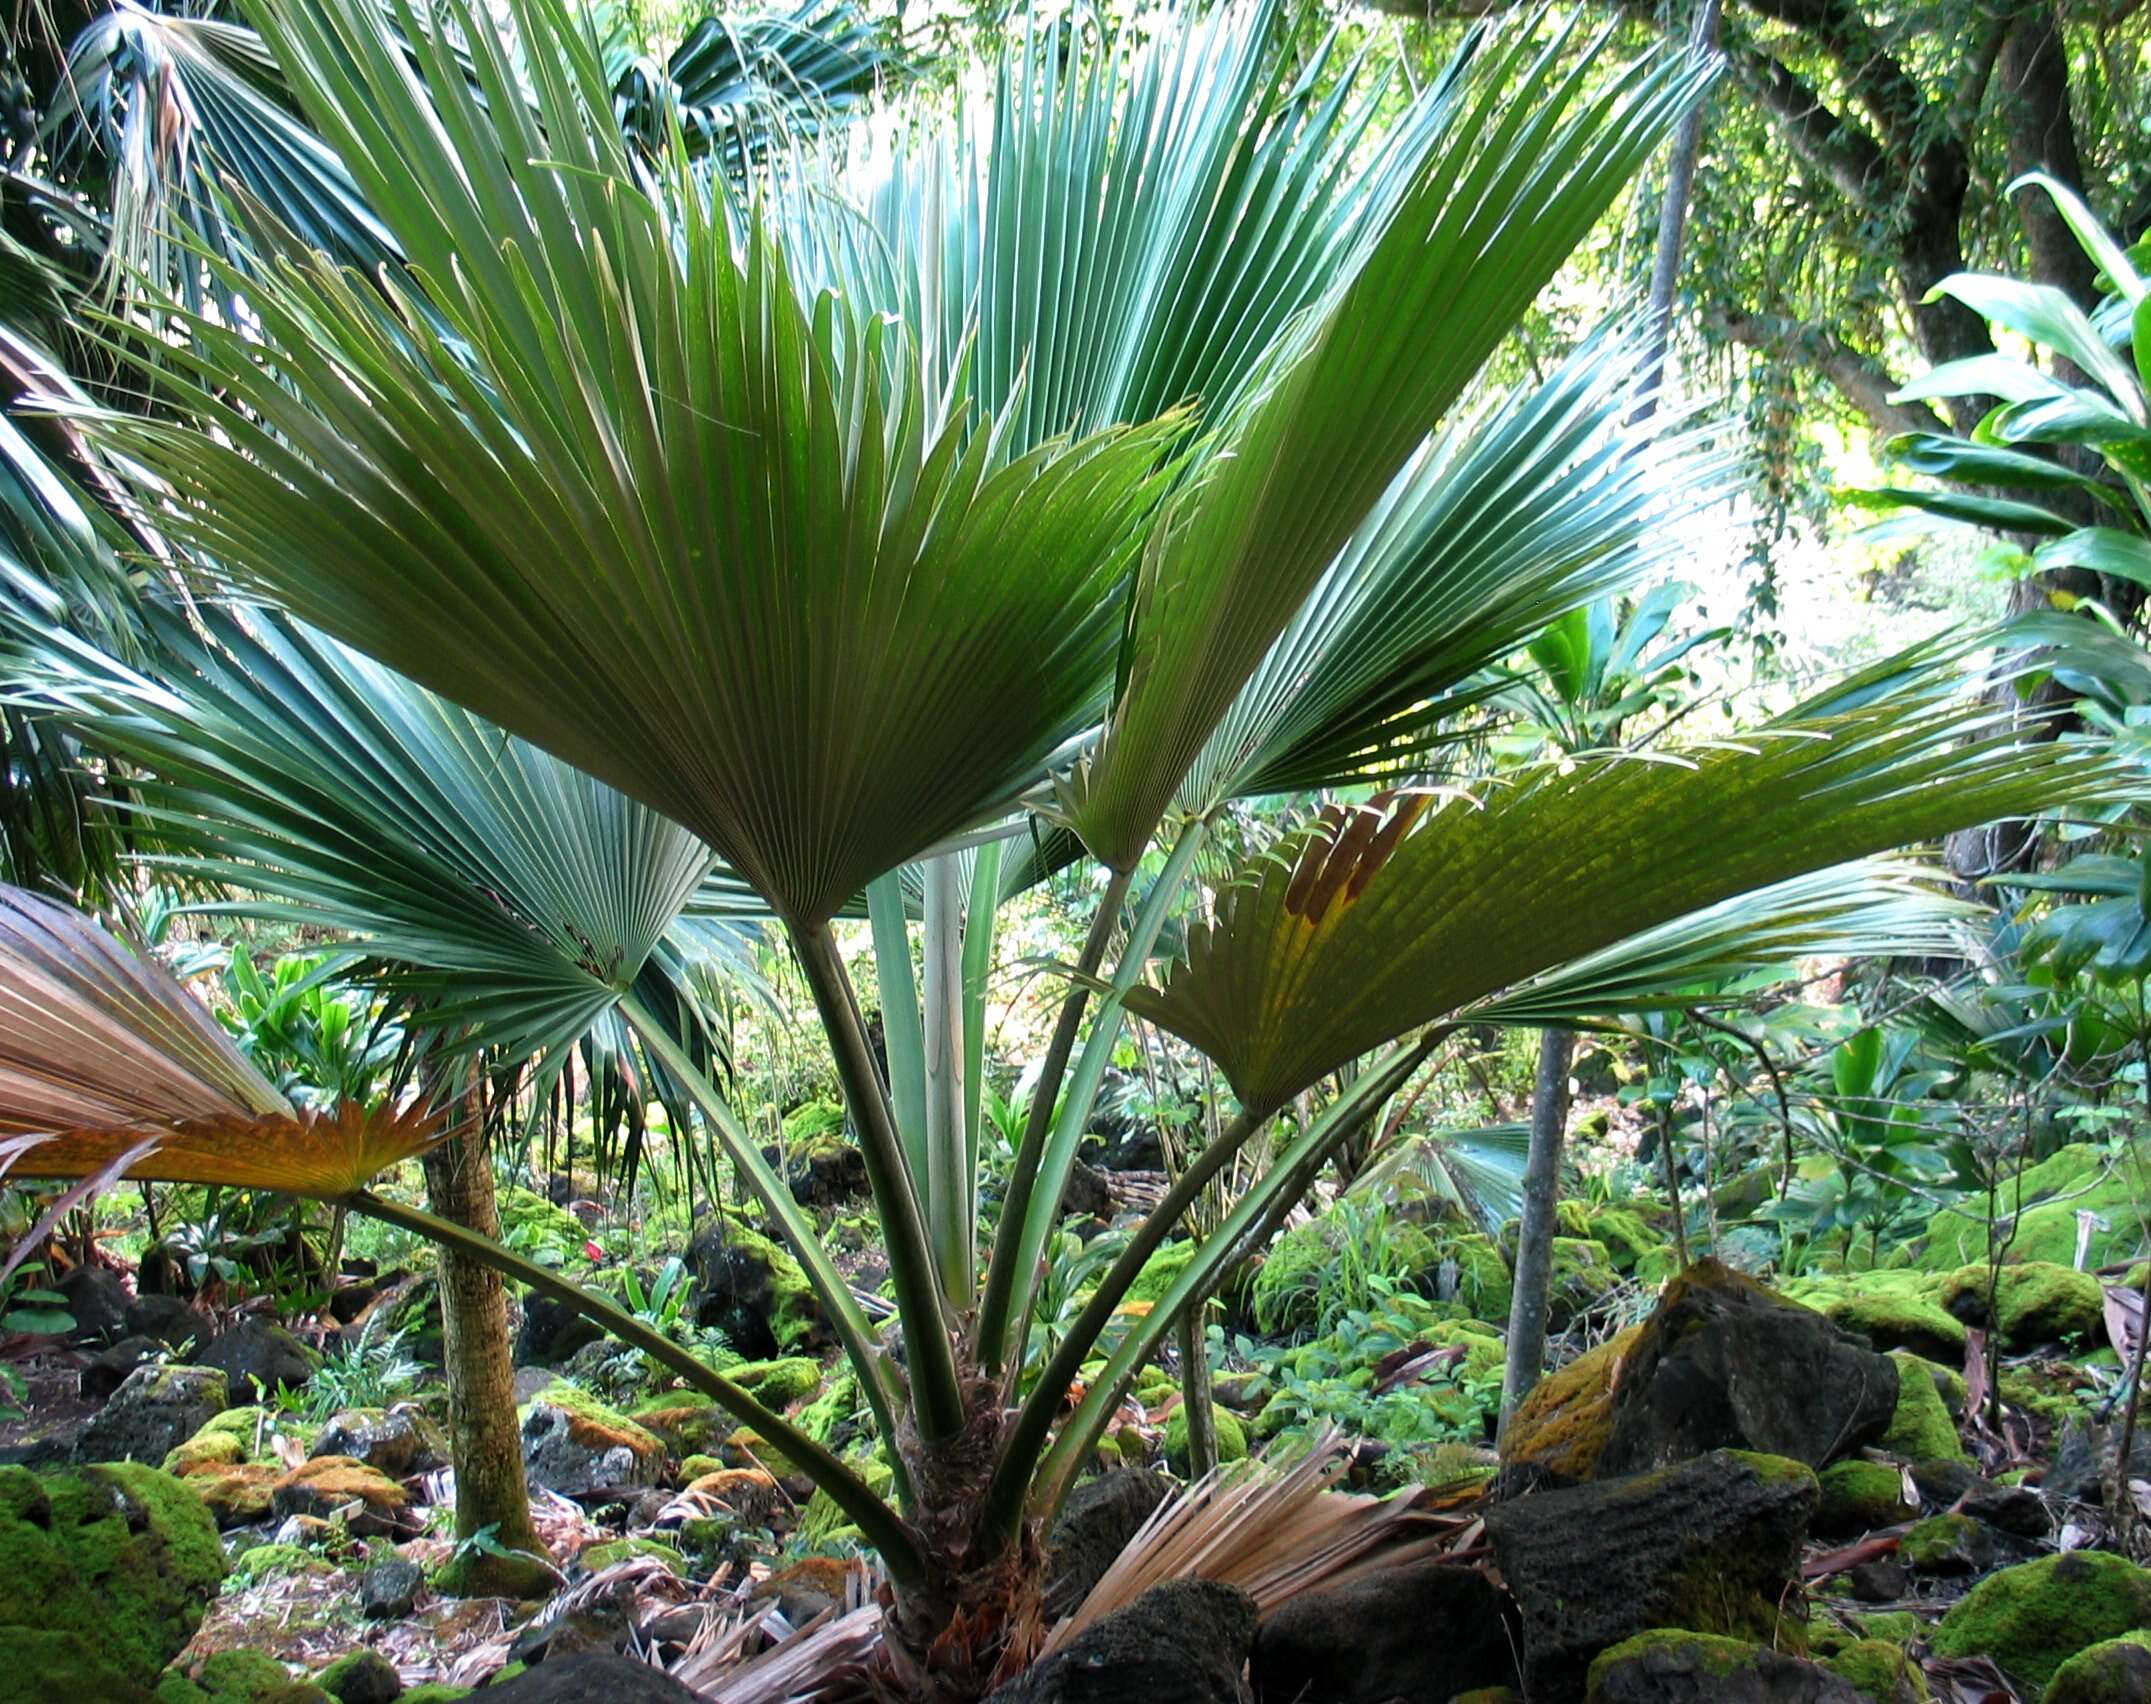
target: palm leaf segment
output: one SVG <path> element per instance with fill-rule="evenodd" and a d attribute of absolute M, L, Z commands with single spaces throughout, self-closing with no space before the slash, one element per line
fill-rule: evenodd
<path fill-rule="evenodd" d="M 1261 858 L 1225 891 L 1161 991 L 1133 991 L 1127 1006 L 1195 1044 L 1220 1063 L 1246 1105 L 1271 1109 L 1330 1071 L 1409 1030 L 1460 1011 L 1528 978 L 1705 907 L 1829 864 L 2114 789 L 2118 767 L 2087 750 L 2023 743 L 2002 720 L 1927 690 L 1771 725 L 1744 739 L 1667 755 L 1589 757 L 1487 787 L 1483 797 L 1411 795 L 1386 811 L 1333 812 L 1285 855 Z"/>
<path fill-rule="evenodd" d="M 391 980 L 425 1002 L 431 1025 L 478 1024 L 487 1043 L 521 1056 L 576 1040 L 632 986 L 711 870 L 709 851 L 684 828 L 325 637 L 269 615 L 244 619 L 204 608 L 191 623 L 165 611 L 149 616 L 168 683 L 150 679 L 58 634 L 43 635 L 26 675 L 39 702 L 62 711 L 85 735 L 150 772 L 136 787 L 137 811 L 170 850 L 158 861 L 195 880 L 277 896 L 248 910 L 345 931 L 377 958 L 404 966 Z"/>
<path fill-rule="evenodd" d="M 0 887 L 0 1167 L 42 1177 L 94 1177 L 122 1163 L 133 1177 L 270 1189 L 325 1198 L 346 1195 L 373 1176 L 423 1151 L 440 1134 L 440 1121 L 420 1111 L 343 1109 L 326 1115 L 297 1111 L 242 1057 L 207 1011 L 160 968 L 130 953 L 81 913 L 13 888 Z"/>

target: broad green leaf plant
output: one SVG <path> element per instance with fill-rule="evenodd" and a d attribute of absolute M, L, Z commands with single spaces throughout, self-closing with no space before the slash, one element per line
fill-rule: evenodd
<path fill-rule="evenodd" d="M 193 820 L 192 867 L 344 930 L 435 989 L 461 1032 L 534 1047 L 610 1012 L 682 1083 L 815 1282 L 881 1425 L 894 1497 L 629 1313 L 474 1235 L 337 1177 L 334 1198 L 454 1246 L 592 1314 L 749 1424 L 831 1494 L 888 1570 L 885 1658 L 911 1696 L 975 1699 L 1029 1659 L 1041 1539 L 1138 1367 L 1271 1212 L 1466 1019 L 1545 1023 L 1737 960 L 1743 935 L 1841 937 L 1845 905 L 1779 885 L 1957 827 L 2101 793 L 2111 766 L 2078 746 L 2024 741 L 1952 692 L 1956 652 L 1908 663 L 1902 681 L 1709 746 L 1552 763 L 1468 796 L 1428 784 L 1464 683 L 1547 624 L 1663 565 L 1664 509 L 1723 489 L 1711 459 L 1623 426 L 1632 337 L 1611 330 L 1539 387 L 1456 422 L 1485 359 L 1709 82 L 1710 66 L 1677 55 L 1613 64 L 1604 44 L 1529 18 L 1486 32 L 1384 128 L 1377 84 L 1287 80 L 1270 4 L 1169 19 L 1141 46 L 1040 26 L 1008 53 L 988 126 L 896 161 L 806 162 L 757 197 L 733 196 L 680 144 L 656 161 L 620 124 L 602 48 L 558 0 L 443 6 L 441 27 L 372 0 L 254 0 L 248 9 L 301 107 L 408 263 L 360 277 L 259 219 L 244 324 L 179 311 L 184 338 L 157 351 L 167 413 L 68 412 L 134 479 L 137 514 L 209 584 L 271 608 L 168 634 L 169 666 L 130 672 L 58 645 L 45 696 L 142 764 L 158 821 Z M 877 1335 L 647 982 L 675 920 L 716 880 L 775 920 L 804 970 L 864 1154 L 902 1330 L 900 1355 Z M 1241 1108 L 1122 1248 L 1026 1379 L 1027 1327 L 1084 1124 L 1126 1011 L 1138 1011 L 1215 1059 Z M 1036 818 L 1103 866 L 1107 892 L 1032 1087 L 1001 1212 L 980 1240 L 980 1005 L 1011 840 Z M 1228 882 L 1160 987 L 1143 978 L 1216 815 L 1240 797 L 1320 785 L 1353 797 Z M 1096 1358 L 1130 1285 L 1212 1175 L 1326 1075 L 1358 1060 L 1351 1084 L 1306 1119 L 1164 1297 Z M 880 975 L 889 1070 L 872 1051 L 834 920 L 864 904 Z"/>

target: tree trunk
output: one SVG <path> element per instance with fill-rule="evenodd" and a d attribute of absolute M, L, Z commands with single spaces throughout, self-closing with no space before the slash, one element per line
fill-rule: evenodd
<path fill-rule="evenodd" d="M 463 1595 L 537 1596 L 556 1579 L 532 1519 L 524 1473 L 504 1282 L 495 1272 L 445 1248 L 437 1256 L 443 1317 L 443 1358 L 448 1381 L 458 1540 L 485 1533 L 487 1544 L 460 1552 L 439 1577 L 440 1589 Z M 483 1133 L 475 1127 L 429 1150 L 422 1163 L 432 1211 L 495 1240 L 501 1233 L 491 1164 Z M 477 1098 L 467 1090 L 457 1098 L 469 1103 Z"/>
<path fill-rule="evenodd" d="M 1549 1028 L 1541 1033 L 1528 1157 L 1524 1181 L 1500 1418 L 1503 1429 L 1518 1405 L 1537 1383 L 1543 1370 L 1554 1237 L 1568 1108 L 1568 1083 L 1574 1048 L 1573 1032 Z"/>
<path fill-rule="evenodd" d="M 1206 1329 L 1207 1297 L 1192 1298 L 1176 1326 L 1182 1363 L 1182 1393 L 1187 1422 L 1187 1477 L 1191 1482 L 1210 1472 L 1218 1463 L 1212 1384 L 1207 1358 Z"/>
<path fill-rule="evenodd" d="M 1669 344 L 1683 245 L 1706 114 L 1707 98 L 1695 102 L 1683 117 L 1671 145 L 1649 296 L 1653 344 L 1639 375 L 1640 399 L 1630 420 L 1635 424 L 1655 414 Z M 1690 38 L 1691 51 L 1701 56 L 1713 52 L 1719 35 L 1720 0 L 1698 0 Z"/>

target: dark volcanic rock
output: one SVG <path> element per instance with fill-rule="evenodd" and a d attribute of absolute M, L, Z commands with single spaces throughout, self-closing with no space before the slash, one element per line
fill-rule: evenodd
<path fill-rule="evenodd" d="M 129 1374 L 103 1410 L 76 1436 L 74 1458 L 84 1462 L 135 1461 L 155 1464 L 227 1407 L 227 1386 L 223 1373 L 211 1368 L 144 1364 Z"/>
<path fill-rule="evenodd" d="M 1233 1586 L 1189 1578 L 1154 1586 L 1129 1606 L 1101 1620 L 992 1696 L 992 1704 L 1242 1704 L 1241 1676 L 1257 1624 L 1255 1601 Z"/>
<path fill-rule="evenodd" d="M 157 1358 L 164 1351 L 164 1344 L 149 1336 L 131 1336 L 102 1350 L 84 1366 L 79 1379 L 80 1395 L 92 1400 L 102 1400 L 111 1397 L 138 1367 Z"/>
<path fill-rule="evenodd" d="M 1847 1681 L 1825 1668 L 1776 1651 L 1724 1639 L 1673 1632 L 1652 1632 L 1608 1652 L 1590 1670 L 1587 1704 L 1866 1704 L 1864 1695 Z"/>
<path fill-rule="evenodd" d="M 1788 1458 L 1817 1469 L 1879 1438 L 1893 1418 L 1898 1392 L 1897 1365 L 1813 1310 L 1782 1299 L 1757 1282 L 1707 1257 L 1669 1286 L 1650 1322 L 1622 1360 L 1607 1443 L 1595 1469 L 1599 1478 L 1638 1472 L 1723 1449 L 1741 1449 Z"/>
<path fill-rule="evenodd" d="M 668 1675 L 646 1663 L 614 1654 L 594 1653 L 557 1658 L 539 1663 L 505 1684 L 485 1689 L 486 1704 L 699 1704 L 698 1695 Z"/>
<path fill-rule="evenodd" d="M 210 1341 L 197 1356 L 198 1364 L 223 1371 L 233 1392 L 250 1401 L 274 1397 L 280 1387 L 297 1390 L 307 1384 L 319 1362 L 318 1355 L 282 1326 L 261 1315 L 248 1315 Z"/>
<path fill-rule="evenodd" d="M 1647 1474 L 1510 1499 L 1489 1512 L 1487 1523 L 1502 1574 L 1522 1613 L 1526 1688 L 1531 1696 L 1567 1700 L 1581 1695 L 1589 1663 L 1606 1648 L 1651 1629 L 1678 1627 L 1769 1643 L 1777 1629 L 1778 1607 L 1796 1588 L 1801 1547 L 1819 1493 L 1814 1474 L 1796 1462 L 1741 1452 L 1721 1451 Z"/>
<path fill-rule="evenodd" d="M 424 1582 L 423 1570 L 416 1563 L 400 1558 L 392 1558 L 369 1566 L 359 1578 L 359 1594 L 362 1612 L 367 1618 L 379 1620 L 404 1619 L 412 1614 Z"/>
<path fill-rule="evenodd" d="M 557 1364 L 604 1336 L 603 1329 L 585 1315 L 554 1298 L 534 1293 L 525 1300 L 523 1322 L 515 1344 L 514 1358 L 518 1366 Z"/>
<path fill-rule="evenodd" d="M 63 1274 L 52 1287 L 62 1298 L 75 1323 L 69 1334 L 70 1341 L 80 1344 L 108 1341 L 127 1332 L 126 1312 L 132 1300 L 120 1275 L 108 1267 L 92 1265 L 79 1266 Z"/>
<path fill-rule="evenodd" d="M 1512 1609 L 1483 1574 L 1468 1568 L 1425 1562 L 1392 1569 L 1342 1587 L 1304 1593 L 1289 1600 L 1259 1628 L 1250 1670 L 1259 1704 L 1390 1704 L 1390 1700 L 1440 1698 L 1480 1688 L 1515 1685 L 1518 1679 Z"/>
<path fill-rule="evenodd" d="M 127 1336 L 151 1338 L 170 1347 L 184 1350 L 207 1342 L 212 1331 L 205 1317 L 175 1296 L 151 1294 L 133 1299 L 126 1310 L 125 1329 Z"/>
<path fill-rule="evenodd" d="M 1170 1485 L 1162 1476 L 1143 1468 L 1121 1468 L 1084 1482 L 1069 1498 L 1048 1539 L 1046 1555 L 1047 1589 L 1043 1611 L 1050 1622 L 1074 1611 L 1169 1493 Z"/>

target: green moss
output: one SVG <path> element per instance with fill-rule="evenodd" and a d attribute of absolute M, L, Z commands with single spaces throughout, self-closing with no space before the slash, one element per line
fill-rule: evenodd
<path fill-rule="evenodd" d="M 39 1477 L 20 1467 L 0 1467 L 0 1633 L 11 1658 L 0 1678 L 0 1699 L 90 1694 L 104 1683 L 118 1696 L 126 1687 L 147 1688 L 193 1632 L 226 1570 L 213 1521 L 189 1487 L 160 1471 L 141 1464 L 113 1464 Z M 39 1670 L 64 1680 L 70 1664 L 77 1665 L 75 1684 L 25 1692 Z"/>
<path fill-rule="evenodd" d="M 1901 1537 L 1900 1557 L 1915 1573 L 1974 1573 L 1991 1555 L 1991 1541 L 1981 1523 L 1961 1513 L 1942 1513 L 1918 1522 Z"/>
<path fill-rule="evenodd" d="M 812 1396 L 821 1389 L 822 1376 L 819 1364 L 811 1358 L 800 1356 L 743 1363 L 728 1369 L 725 1375 L 770 1408 L 782 1409 Z"/>
<path fill-rule="evenodd" d="M 1953 1607 L 1930 1637 L 1933 1651 L 1947 1657 L 1989 1656 L 2023 1689 L 2044 1688 L 2065 1661 L 2093 1644 L 2151 1627 L 2151 1574 L 2112 1553 L 2082 1550 L 2039 1559 L 1989 1575 Z"/>
<path fill-rule="evenodd" d="M 1890 1611 L 1856 1615 L 1854 1619 L 1864 1637 L 1886 1641 L 1901 1648 L 1924 1636 L 1927 1625 L 1912 1611 Z"/>
<path fill-rule="evenodd" d="M 1555 1237 L 1551 1248 L 1550 1299 L 1553 1317 L 1558 1321 L 1587 1311 L 1617 1285 L 1620 1280 L 1605 1245 L 1591 1238 Z"/>
<path fill-rule="evenodd" d="M 1891 1424 L 1879 1442 L 1880 1449 L 1915 1460 L 1967 1459 L 1965 1448 L 1931 1371 L 1931 1364 L 1913 1355 L 1901 1351 L 1892 1356 L 1899 1369 L 1899 1396 Z"/>
<path fill-rule="evenodd" d="M 1924 1704 L 1933 1698 L 1922 1670 L 1909 1660 L 1901 1648 L 1885 1641 L 1872 1639 L 1852 1642 L 1826 1661 L 1826 1666 L 1875 1704 Z"/>
<path fill-rule="evenodd" d="M 600 1449 L 624 1446 L 645 1459 L 665 1454 L 665 1445 L 650 1430 L 576 1386 L 557 1379 L 545 1387 L 520 1411 L 526 1418 L 531 1408 L 541 1404 L 562 1410 L 569 1416 L 569 1435 L 577 1444 Z"/>
<path fill-rule="evenodd" d="M 161 1464 L 163 1471 L 184 1476 L 190 1469 L 238 1465 L 245 1461 L 247 1452 L 240 1438 L 229 1433 L 190 1437 L 167 1452 Z"/>
<path fill-rule="evenodd" d="M 440 1683 L 427 1683 L 406 1690 L 398 1697 L 397 1704 L 457 1704 L 473 1696 L 471 1689 Z"/>
<path fill-rule="evenodd" d="M 293 1679 L 281 1663 L 262 1653 L 245 1649 L 227 1649 L 210 1654 L 193 1678 L 168 1674 L 158 1686 L 157 1696 L 161 1704 L 251 1704 L 290 1687 Z"/>
<path fill-rule="evenodd" d="M 1467 1310 L 1470 1317 L 1498 1325 L 1507 1324 L 1514 1287 L 1509 1264 L 1492 1237 L 1477 1233 L 1448 1239 L 1437 1250 L 1438 1261 L 1456 1263 L 1457 1299 Z"/>
<path fill-rule="evenodd" d="M 789 1354 L 808 1348 L 825 1330 L 825 1318 L 821 1305 L 797 1260 L 780 1243 L 733 1219 L 726 1227 L 727 1245 L 761 1262 L 770 1274 L 771 1300 L 768 1317 L 771 1332 L 780 1350 Z"/>
<path fill-rule="evenodd" d="M 1991 1328 L 1997 1315 L 2006 1348 L 2022 1349 L 2059 1341 L 2083 1339 L 2098 1332 L 2102 1324 L 2103 1290 L 2093 1274 L 2043 1260 L 2007 1263 L 1992 1274 L 1984 1265 L 1965 1266 L 1941 1280 L 1937 1299 L 1959 1319 Z M 1995 1283 L 1991 1309 L 1989 1303 L 1990 1275 Z"/>
<path fill-rule="evenodd" d="M 1602 1244 L 1616 1269 L 1633 1274 L 1640 1262 L 1666 1248 L 1668 1240 L 1636 1211 L 1623 1208 L 1605 1208 L 1590 1214 L 1579 1234 Z"/>
<path fill-rule="evenodd" d="M 725 1470 L 725 1463 L 714 1454 L 696 1453 L 685 1457 L 680 1463 L 677 1477 L 680 1483 L 687 1484 L 707 1474 Z"/>
<path fill-rule="evenodd" d="M 346 1652 L 313 1677 L 315 1684 L 324 1692 L 341 1701 L 348 1692 L 371 1698 L 386 1690 L 400 1695 L 402 1688 L 394 1667 L 385 1656 L 369 1647 L 361 1646 Z"/>
<path fill-rule="evenodd" d="M 2097 1216 L 2084 1266 L 2094 1269 L 2137 1258 L 2145 1243 L 2145 1207 L 2151 1207 L 2151 1195 L 2140 1206 L 2137 1188 L 2125 1168 L 2110 1168 L 2105 1150 L 2091 1144 L 2071 1144 L 2024 1173 L 2021 1182 L 2023 1203 L 2005 1259 L 2011 1263 L 2034 1261 L 2074 1267 L 2078 1233 L 2077 1212 L 2088 1211 Z M 1984 1204 L 1976 1199 L 1963 1210 L 1945 1208 L 1932 1217 L 1917 1263 L 1930 1272 L 1946 1273 L 1986 1259 L 1989 1229 L 1979 1216 Z M 2017 1199 L 2015 1189 L 2005 1189 L 2004 1201 Z"/>
<path fill-rule="evenodd" d="M 1218 1463 L 1222 1465 L 1246 1459 L 1247 1451 L 1245 1433 L 1237 1417 L 1228 1410 L 1212 1405 Z M 1184 1406 L 1175 1410 L 1167 1423 L 1164 1444 L 1167 1463 L 1175 1473 L 1185 1476 L 1189 1472 L 1187 1415 Z"/>
<path fill-rule="evenodd" d="M 1640 1633 L 1600 1654 L 1589 1667 L 1586 1686 L 1586 1704 L 1600 1700 L 1611 1673 L 1622 1666 L 1661 1653 L 1677 1653 L 1692 1672 L 1727 1683 L 1754 1664 L 1762 1649 L 1747 1641 L 1678 1629 L 1656 1629 Z"/>
<path fill-rule="evenodd" d="M 1609 1436 L 1612 1422 L 1612 1377 L 1618 1363 L 1645 1328 L 1634 1326 L 1539 1381 L 1515 1412 L 1500 1441 L 1503 1465 L 1562 1484 L 1578 1484 L 1590 1479 Z"/>
<path fill-rule="evenodd" d="M 1932 1275 L 1914 1271 L 1884 1271 L 1854 1274 L 1785 1287 L 1785 1295 L 1813 1307 L 1844 1328 L 1866 1337 L 1876 1348 L 1886 1351 L 1902 1349 L 1930 1357 L 1962 1355 L 1966 1339 L 1964 1322 L 1950 1313 L 1936 1297 L 1937 1282 Z"/>
<path fill-rule="evenodd" d="M 1819 1474 L 1820 1498 L 1812 1524 L 1815 1533 L 1825 1537 L 1851 1537 L 1905 1520 L 1913 1513 L 1903 1496 L 1903 1474 L 1899 1466 L 1849 1458 L 1823 1469 Z"/>
<path fill-rule="evenodd" d="M 637 1557 L 652 1557 L 662 1561 L 674 1574 L 685 1574 L 684 1558 L 675 1546 L 658 1540 L 630 1536 L 607 1541 L 586 1548 L 577 1555 L 577 1564 L 592 1573 L 618 1562 Z"/>
<path fill-rule="evenodd" d="M 296 1572 L 330 1572 L 331 1565 L 302 1547 L 290 1544 L 270 1543 L 254 1546 L 240 1553 L 231 1563 L 231 1578 L 239 1585 L 252 1585 L 281 1574 Z"/>
<path fill-rule="evenodd" d="M 2044 1695 L 2043 1704 L 2134 1704 L 2143 1698 L 2146 1678 L 2151 1676 L 2151 1632 L 2140 1631 L 2094 1645 L 2069 1658 L 2056 1671 Z"/>

